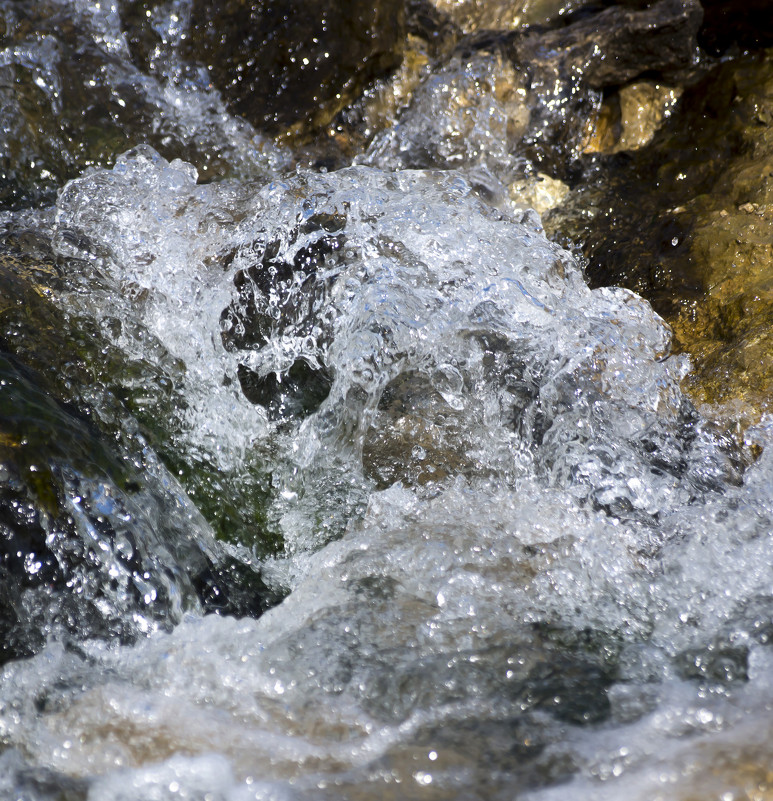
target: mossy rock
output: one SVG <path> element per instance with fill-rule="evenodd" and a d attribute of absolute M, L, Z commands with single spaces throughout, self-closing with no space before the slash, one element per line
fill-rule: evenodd
<path fill-rule="evenodd" d="M 170 477 L 156 463 L 149 446 L 158 453 L 220 537 L 232 541 L 252 535 L 255 553 L 275 553 L 282 545 L 265 534 L 265 495 L 255 492 L 255 476 L 266 477 L 261 465 L 251 466 L 248 476 L 228 477 L 212 466 L 199 463 L 176 447 L 171 406 L 179 401 L 174 386 L 182 367 L 169 358 L 166 364 L 127 360 L 94 321 L 67 315 L 56 299 L 69 288 L 62 275 L 70 265 L 56 260 L 42 236 L 23 229 L 6 233 L 0 245 L 0 506 L 0 611 L 0 631 L 7 646 L 0 648 L 0 661 L 33 653 L 43 642 L 35 632 L 52 625 L 88 636 L 133 637 L 133 626 L 105 600 L 103 564 L 94 558 L 84 526 L 90 525 L 102 544 L 94 546 L 100 554 L 123 538 L 131 542 L 125 568 L 132 576 L 148 573 L 151 585 L 159 566 L 152 560 L 168 557 L 149 609 L 132 584 L 130 601 L 152 616 L 166 621 L 177 601 L 164 590 L 168 584 L 178 584 L 177 597 L 198 598 L 206 610 L 256 616 L 278 600 L 266 588 L 256 567 L 241 561 L 213 540 L 203 520 L 188 525 L 186 514 L 199 515 L 190 504 L 186 512 L 180 505 L 181 490 L 167 487 Z M 81 517 L 73 513 L 72 498 L 76 488 L 82 486 Z M 94 487 L 104 487 L 105 506 Z M 33 603 L 35 626 L 27 606 Z M 203 539 L 194 536 L 199 524 Z"/>

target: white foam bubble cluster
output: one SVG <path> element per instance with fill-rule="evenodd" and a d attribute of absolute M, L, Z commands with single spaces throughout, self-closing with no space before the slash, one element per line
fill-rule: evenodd
<path fill-rule="evenodd" d="M 378 135 L 363 158 L 367 163 L 380 166 L 457 168 L 483 166 L 495 172 L 501 177 L 513 168 L 513 155 L 528 131 L 530 119 L 529 82 L 525 73 L 513 66 L 503 54 L 495 52 L 453 57 L 448 63 L 430 73 L 415 92 L 410 105 L 400 116 L 398 122 Z"/>
<path fill-rule="evenodd" d="M 299 364 L 309 384 L 323 375 L 326 395 L 306 420 L 288 419 L 277 440 L 283 455 L 274 470 L 281 512 L 277 516 L 290 546 L 297 539 L 302 549 L 319 540 L 307 524 L 332 497 L 316 497 L 329 489 L 342 500 L 344 518 L 354 509 L 346 498 L 366 498 L 370 480 L 386 484 L 395 478 L 421 483 L 435 472 L 496 475 L 510 483 L 529 468 L 599 506 L 653 516 L 669 501 L 696 491 L 689 460 L 701 426 L 688 417 L 677 385 L 685 364 L 668 356 L 669 331 L 644 301 L 622 289 L 588 290 L 572 257 L 546 240 L 534 215 L 513 216 L 478 199 L 468 183 L 456 173 L 382 172 L 360 166 L 329 175 L 302 173 L 251 193 L 240 184 L 195 185 L 195 173 L 181 161 L 169 164 L 146 147 L 120 160 L 112 171 L 96 171 L 70 184 L 60 197 L 54 239 L 59 253 L 91 262 L 110 280 L 109 297 L 100 297 L 98 315 L 117 302 L 112 317 L 138 321 L 144 334 L 129 343 L 131 325 L 122 324 L 117 341 L 140 358 L 177 359 L 184 365 L 185 429 L 189 448 L 200 449 L 225 466 L 267 435 L 260 410 L 246 402 L 239 388 L 252 381 L 264 406 L 283 393 Z M 290 507 L 305 494 L 312 498 L 299 517 Z"/>
<path fill-rule="evenodd" d="M 172 386 L 181 383 L 185 401 L 178 395 L 179 426 L 224 470 L 235 459 L 243 458 L 251 427 L 262 433 L 261 414 L 228 384 L 233 367 L 219 340 L 219 317 L 231 296 L 231 287 L 221 259 L 245 238 L 239 219 L 252 202 L 244 185 L 227 182 L 214 185 L 198 185 L 196 170 L 180 160 L 169 163 L 145 145 L 118 159 L 113 170 L 95 170 L 70 183 L 60 195 L 53 233 L 53 245 L 61 256 L 74 260 L 73 283 L 77 286 L 70 299 L 71 310 L 96 316 L 130 360 L 147 361 L 160 367 Z"/>
<path fill-rule="evenodd" d="M 685 361 L 668 357 L 670 331 L 643 300 L 623 289 L 588 290 L 572 257 L 545 239 L 535 214 L 513 216 L 482 201 L 460 174 L 405 171 L 392 174 L 358 166 L 329 175 L 304 173 L 264 189 L 252 237 L 232 261 L 243 287 L 228 325 L 258 328 L 237 341 L 234 353 L 262 385 L 272 373 L 279 393 L 297 364 L 325 376 L 330 388 L 316 410 L 300 424 L 293 419 L 285 442 L 289 471 L 277 470 L 277 482 L 293 501 L 320 481 L 336 488 L 361 483 L 361 472 L 381 485 L 399 479 L 421 485 L 433 474 L 494 475 L 509 485 L 530 470 L 597 506 L 652 517 L 666 505 L 694 494 L 707 482 L 693 475 L 692 454 L 707 435 L 684 401 L 678 387 Z M 292 543 L 300 528 L 297 514 L 285 525 L 285 540 Z M 711 448 L 700 456 L 708 471 L 719 456 Z"/>

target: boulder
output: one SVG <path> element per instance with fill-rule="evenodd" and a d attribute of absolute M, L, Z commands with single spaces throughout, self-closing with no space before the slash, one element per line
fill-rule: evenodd
<path fill-rule="evenodd" d="M 35 653 L 50 635 L 79 639 L 97 637 L 129 641 L 154 629 L 170 627 L 188 610 L 257 616 L 277 601 L 256 570 L 214 539 L 211 528 L 152 450 L 124 406 L 134 406 L 128 392 L 121 403 L 116 397 L 133 377 L 139 379 L 145 396 L 152 395 L 160 375 L 147 364 L 127 367 L 97 328 L 63 313 L 52 299 L 65 290 L 60 266 L 46 250 L 43 238 L 24 230 L 4 235 L 0 248 L 0 663 Z"/>
<path fill-rule="evenodd" d="M 192 60 L 205 63 L 215 85 L 220 89 L 234 110 L 260 128 L 274 134 L 291 131 L 296 133 L 325 125 L 348 103 L 355 99 L 372 80 L 399 66 L 405 34 L 405 8 L 402 0 L 379 0 L 375 2 L 360 0 L 283 0 L 279 2 L 250 2 L 234 0 L 216 4 L 195 0 L 192 10 L 190 35 L 184 51 Z"/>
<path fill-rule="evenodd" d="M 687 89 L 672 115 L 650 144 L 642 149 L 587 159 L 584 182 L 562 208 L 546 218 L 547 227 L 554 236 L 579 242 L 589 261 L 588 274 L 595 284 L 621 283 L 647 296 L 673 326 L 680 347 L 692 355 L 695 367 L 690 386 L 699 400 L 715 403 L 741 400 L 753 416 L 770 408 L 773 376 L 773 50 L 720 64 L 695 86 Z"/>
<path fill-rule="evenodd" d="M 702 19 L 702 9 L 698 0 L 661 0 L 647 9 L 639 10 L 616 6 L 586 17 L 566 27 L 548 31 L 529 32 L 513 40 L 512 50 L 514 62 L 530 66 L 537 76 L 544 74 L 568 81 L 575 74 L 581 76 L 584 84 L 594 89 L 623 84 L 648 71 L 673 71 L 688 67 L 695 58 L 696 38 Z"/>

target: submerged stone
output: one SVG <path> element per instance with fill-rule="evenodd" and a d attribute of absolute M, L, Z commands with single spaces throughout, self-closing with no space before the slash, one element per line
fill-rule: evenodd
<path fill-rule="evenodd" d="M 5 354 L 0 356 L 0 629 L 0 663 L 32 654 L 41 648 L 48 637 L 103 638 L 128 642 L 159 628 L 171 629 L 186 612 L 199 611 L 258 616 L 277 600 L 266 588 L 257 572 L 219 547 L 212 532 L 163 467 L 146 452 L 144 459 L 111 446 L 87 418 L 51 397 L 35 382 L 39 377 Z"/>
<path fill-rule="evenodd" d="M 1 618 L 3 630 L 3 660 L 33 653 L 41 647 L 47 635 L 65 632 L 84 638 L 106 635 L 126 642 L 144 630 L 178 622 L 184 609 L 197 604 L 185 572 L 200 572 L 207 557 L 193 545 L 182 568 L 175 547 L 189 550 L 183 540 L 163 542 L 149 523 L 153 515 L 153 497 L 143 493 L 136 476 L 108 451 L 87 425 L 44 394 L 10 359 L 0 360 L 0 413 L 3 423 L 2 439 L 0 557 L 3 591 Z"/>
<path fill-rule="evenodd" d="M 599 114 L 592 137 L 584 149 L 585 153 L 595 152 L 612 153 L 640 149 L 650 142 L 663 123 L 670 115 L 683 91 L 682 87 L 666 85 L 646 80 L 641 80 L 624 86 L 604 99 Z"/>
<path fill-rule="evenodd" d="M 172 627 L 187 610 L 258 616 L 276 601 L 248 561 L 217 544 L 208 525 L 148 444 L 164 446 L 164 420 L 177 365 L 123 360 L 105 336 L 107 329 L 119 334 L 127 324 L 112 316 L 104 329 L 66 314 L 56 303 L 67 290 L 64 275 L 73 265 L 57 261 L 43 237 L 23 228 L 4 232 L 0 261 L 0 578 L 0 662 L 34 654 L 49 636 L 114 638 L 126 642 L 155 629 Z M 158 416 L 155 430 L 136 422 L 147 416 Z"/>

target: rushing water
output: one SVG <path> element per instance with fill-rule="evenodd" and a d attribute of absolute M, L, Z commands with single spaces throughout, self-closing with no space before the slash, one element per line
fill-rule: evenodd
<path fill-rule="evenodd" d="M 6 663 L 0 675 L 0 796 L 15 799 L 161 800 L 344 799 L 765 798 L 770 791 L 773 603 L 773 427 L 766 419 L 740 436 L 732 421 L 695 408 L 679 389 L 690 362 L 670 353 L 670 331 L 645 301 L 625 289 L 589 289 L 574 257 L 545 238 L 538 215 L 503 185 L 524 162 L 488 147 L 510 112 L 482 89 L 477 117 L 462 105 L 442 110 L 436 85 L 354 165 L 331 172 L 301 166 L 227 115 L 210 86 L 185 83 L 187 135 L 205 143 L 217 132 L 217 151 L 239 177 L 203 184 L 192 165 L 143 145 L 65 184 L 54 205 L 5 214 L 3 237 L 45 256 L 58 271 L 45 295 L 65 332 L 88 331 L 93 384 L 78 384 L 62 366 L 69 404 L 56 404 L 17 360 L 3 361 L 0 394 L 10 434 L 4 435 L 3 502 L 20 520 L 35 521 L 52 559 L 71 566 L 61 582 L 20 587 L 16 610 L 33 620 L 29 656 Z M 259 617 L 209 613 L 202 575 L 214 586 L 225 559 L 240 569 L 248 590 L 284 600 Z M 422 112 L 434 118 L 432 170 L 411 151 Z M 164 115 L 183 96 L 163 79 L 144 77 L 142 86 Z M 89 18 L 114 54 L 122 47 L 109 15 Z M 480 67 L 468 64 L 466 76 L 480 88 Z M 452 132 L 466 125 L 469 135 L 461 149 Z"/>

